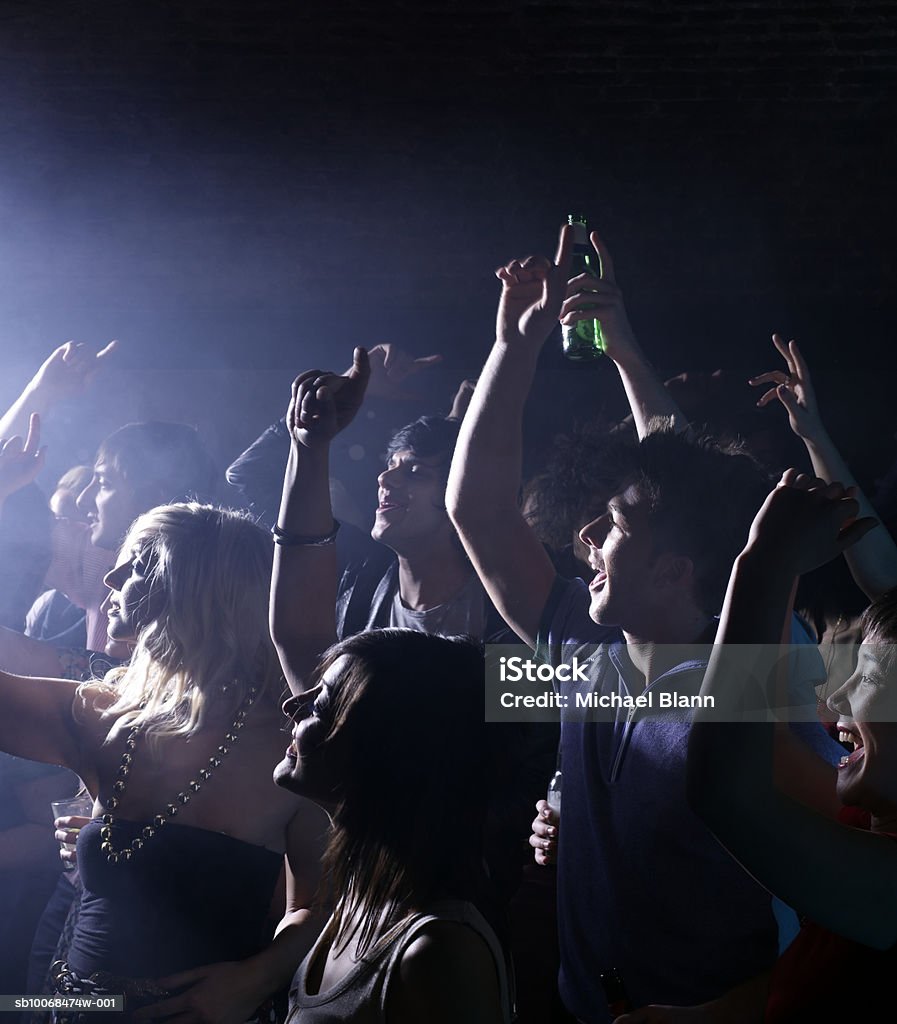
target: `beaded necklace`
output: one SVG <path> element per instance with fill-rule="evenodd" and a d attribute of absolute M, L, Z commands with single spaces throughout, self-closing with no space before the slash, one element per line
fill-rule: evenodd
<path fill-rule="evenodd" d="M 106 813 L 102 815 L 101 849 L 110 865 L 129 861 L 169 820 L 177 815 L 180 806 L 185 806 L 210 778 L 237 741 L 245 723 L 246 712 L 256 699 L 257 689 L 253 686 L 247 694 L 215 755 L 209 758 L 206 766 L 198 770 L 198 778 L 190 781 L 185 789 L 177 793 L 173 802 L 166 804 L 164 811 L 154 816 L 152 824 L 144 827 L 140 836 L 132 840 L 129 845 L 116 850 L 112 843 L 112 829 L 115 823 L 113 812 L 117 809 L 120 799 L 126 790 L 126 781 L 131 769 L 133 754 L 142 731 L 142 725 L 131 726 L 117 773 L 118 777 L 113 786 L 113 794 L 106 803 Z"/>

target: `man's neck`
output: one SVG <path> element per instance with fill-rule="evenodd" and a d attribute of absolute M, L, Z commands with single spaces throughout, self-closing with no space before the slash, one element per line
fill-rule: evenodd
<path fill-rule="evenodd" d="M 448 549 L 437 547 L 433 550 L 398 555 L 399 575 L 399 591 L 402 602 L 409 609 L 423 611 L 446 603 L 457 596 L 470 579 L 473 569 L 455 545 Z"/>
<path fill-rule="evenodd" d="M 670 622 L 653 622 L 650 639 L 624 631 L 629 659 L 633 666 L 642 676 L 645 687 L 688 657 L 683 648 L 700 642 L 710 626 L 711 617 L 695 609 L 689 610 L 682 609 Z"/>

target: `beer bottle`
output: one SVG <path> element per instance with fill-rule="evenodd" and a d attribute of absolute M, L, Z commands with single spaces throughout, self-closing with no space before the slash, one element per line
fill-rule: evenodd
<path fill-rule="evenodd" d="M 618 969 L 611 968 L 608 970 L 600 973 L 599 978 L 605 993 L 608 1010 L 612 1018 L 631 1011 L 633 1007 L 627 992 L 621 975 Z"/>
<path fill-rule="evenodd" d="M 593 361 L 603 356 L 606 346 L 598 319 L 584 319 L 571 326 L 562 325 L 563 352 L 568 359 L 580 362 Z M 569 214 L 568 221 L 574 231 L 571 271 L 571 278 L 587 272 L 598 279 L 600 273 L 598 255 L 591 246 L 586 218 L 577 214 Z"/>

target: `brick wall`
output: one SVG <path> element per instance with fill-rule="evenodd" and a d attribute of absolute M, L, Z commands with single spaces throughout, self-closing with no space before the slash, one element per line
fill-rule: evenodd
<path fill-rule="evenodd" d="M 769 330 L 798 334 L 817 357 L 821 387 L 846 429 L 855 423 L 849 387 L 890 418 L 886 365 L 894 332 L 895 110 L 897 12 L 888 2 L 549 2 L 545 0 L 369 3 L 76 3 L 5 4 L 0 38 L 2 215 L 0 306 L 6 350 L 23 365 L 66 336 L 124 339 L 123 366 L 291 373 L 310 362 L 336 362 L 357 341 L 399 340 L 418 352 L 442 348 L 448 358 L 434 401 L 460 376 L 476 371 L 489 340 L 495 295 L 492 268 L 510 255 L 552 246 L 557 219 L 572 205 L 584 204 L 612 246 L 635 323 L 664 370 L 732 362 L 766 365 Z M 265 411 L 245 412 L 254 427 Z"/>

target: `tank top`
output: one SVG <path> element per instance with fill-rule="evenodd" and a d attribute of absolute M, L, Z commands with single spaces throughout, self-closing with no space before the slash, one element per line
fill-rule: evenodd
<path fill-rule="evenodd" d="M 101 850 L 101 820 L 94 819 L 80 831 L 77 842 L 78 864 L 83 887 L 80 914 L 68 956 L 70 967 L 83 978 L 100 969 L 128 978 L 159 977 L 209 963 L 244 959 L 263 949 L 271 939 L 270 907 L 284 859 L 280 854 L 221 833 L 190 826 L 169 823 L 127 863 L 110 865 Z M 114 823 L 114 844 L 120 848 L 139 836 L 145 823 L 121 820 Z"/>
<path fill-rule="evenodd" d="M 317 959 L 326 953 L 323 934 L 297 970 L 290 992 L 290 1013 L 286 1024 L 323 1024 L 338 1021 L 348 1024 L 383 1024 L 386 1020 L 386 1008 L 390 985 L 404 953 L 425 927 L 434 922 L 450 921 L 467 925 L 485 941 L 490 950 L 498 977 L 503 1022 L 511 1022 L 511 998 L 504 955 L 495 933 L 473 904 L 458 900 L 448 900 L 437 903 L 411 918 L 403 929 L 371 959 L 360 961 L 332 988 L 313 995 L 307 992 L 308 973 Z"/>

